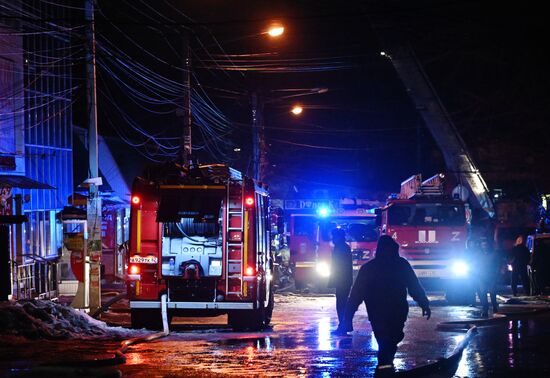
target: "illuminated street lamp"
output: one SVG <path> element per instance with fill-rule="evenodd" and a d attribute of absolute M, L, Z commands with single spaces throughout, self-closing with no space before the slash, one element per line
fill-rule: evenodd
<path fill-rule="evenodd" d="M 303 111 L 303 107 L 300 105 L 294 105 L 291 110 L 291 113 L 295 115 L 300 115 Z"/>
<path fill-rule="evenodd" d="M 279 24 L 275 24 L 271 25 L 266 33 L 270 36 L 275 38 L 280 36 L 284 33 L 285 29 L 283 25 Z"/>

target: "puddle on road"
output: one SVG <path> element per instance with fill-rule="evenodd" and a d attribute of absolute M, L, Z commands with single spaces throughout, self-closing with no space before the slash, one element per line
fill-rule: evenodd
<path fill-rule="evenodd" d="M 361 376 L 370 376 L 377 363 L 376 352 L 370 348 L 370 342 L 360 342 L 350 337 L 336 338 L 329 340 L 315 336 L 278 335 L 274 336 L 251 337 L 220 340 L 212 343 L 214 348 L 223 347 L 224 354 L 246 356 L 246 362 L 253 373 L 250 374 L 271 375 L 267 372 L 273 369 L 286 376 L 306 375 L 313 377 L 329 377 L 350 374 Z M 272 365 L 268 367 L 265 362 L 270 361 Z M 299 373 L 301 368 L 304 373 Z M 400 369 L 406 366 L 399 366 Z"/>
<path fill-rule="evenodd" d="M 280 334 L 276 336 L 247 337 L 235 338 L 212 341 L 212 344 L 228 347 L 233 350 L 238 349 L 245 349 L 251 347 L 258 351 L 269 351 L 284 349 L 302 349 L 322 351 L 349 350 L 354 349 L 360 351 L 376 351 L 378 348 L 375 338 L 369 336 L 339 337 L 324 337 L 296 335 L 288 335 Z"/>

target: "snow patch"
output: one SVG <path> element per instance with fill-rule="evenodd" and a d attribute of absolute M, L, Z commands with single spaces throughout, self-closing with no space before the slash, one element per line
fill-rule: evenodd
<path fill-rule="evenodd" d="M 120 327 L 109 327 L 104 322 L 94 319 L 84 312 L 63 304 L 56 303 L 48 300 L 40 300 L 36 299 L 14 302 L 0 302 L 0 335 L 20 336 L 32 339 L 44 338 L 49 339 L 86 339 L 93 340 L 102 339 L 117 340 L 141 336 L 151 332 L 143 330 L 131 330 Z"/>

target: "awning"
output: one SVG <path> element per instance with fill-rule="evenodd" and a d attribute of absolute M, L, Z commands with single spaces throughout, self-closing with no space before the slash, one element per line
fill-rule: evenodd
<path fill-rule="evenodd" d="M 0 224 L 20 224 L 28 221 L 28 217 L 25 215 L 0 215 Z"/>
<path fill-rule="evenodd" d="M 47 184 L 39 182 L 24 176 L 16 175 L 0 175 L 0 186 L 6 186 L 15 188 L 28 189 L 55 189 L 55 188 Z"/>

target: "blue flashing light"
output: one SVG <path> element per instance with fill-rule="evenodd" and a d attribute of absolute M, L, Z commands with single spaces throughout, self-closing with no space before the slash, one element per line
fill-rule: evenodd
<path fill-rule="evenodd" d="M 322 217 L 326 217 L 328 216 L 330 212 L 329 208 L 325 207 L 322 207 L 318 209 L 318 215 Z"/>

